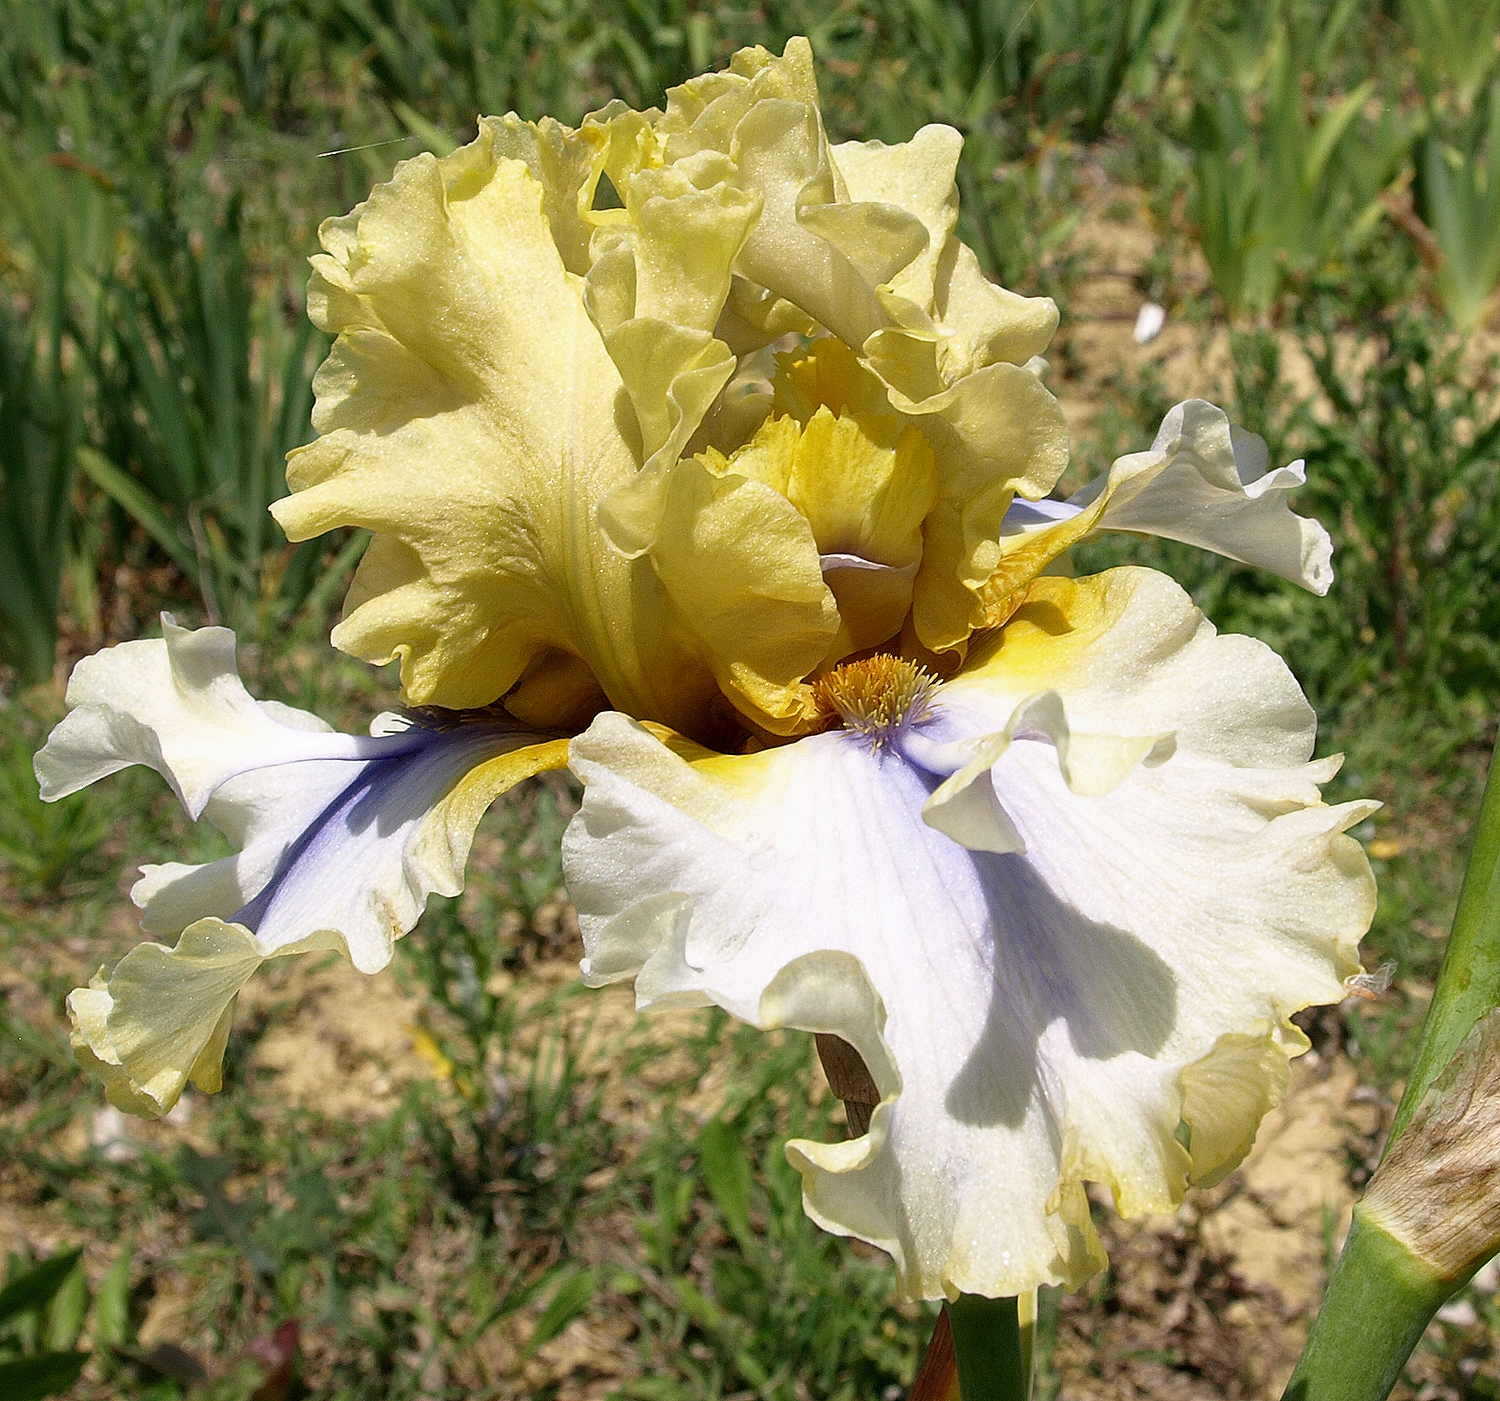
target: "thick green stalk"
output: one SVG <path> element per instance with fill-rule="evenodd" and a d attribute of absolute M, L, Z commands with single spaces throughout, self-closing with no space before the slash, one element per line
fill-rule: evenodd
<path fill-rule="evenodd" d="M 994 1299 L 965 1294 L 947 1306 L 957 1361 L 961 1401 L 1029 1401 L 1031 1389 L 1032 1320 L 1022 1321 L 1016 1297 Z"/>
<path fill-rule="evenodd" d="M 1473 1026 L 1500 1003 L 1500 771 L 1500 765 L 1492 759 L 1472 851 L 1445 957 L 1408 1081 L 1391 1129 L 1390 1144 L 1401 1134 L 1432 1083 L 1443 1070 Z"/>
<path fill-rule="evenodd" d="M 1454 1173 L 1453 1143 L 1471 1137 L 1477 1147 L 1489 1139 L 1484 1119 L 1489 1113 L 1473 1086 L 1492 1079 L 1493 1025 L 1478 1026 L 1500 1003 L 1500 766 L 1492 760 L 1474 843 L 1444 961 L 1408 1081 L 1391 1130 L 1382 1167 L 1355 1213 L 1348 1237 L 1284 1401 L 1384 1401 L 1435 1311 L 1494 1249 L 1487 1227 L 1493 1195 L 1488 1170 Z M 1410 1199 L 1426 1200 L 1433 1170 L 1457 1197 L 1454 1210 L 1442 1209 L 1454 1225 L 1473 1224 L 1473 1231 L 1443 1231 L 1433 1240 L 1430 1225 L 1412 1218 Z M 1413 1141 L 1393 1156 L 1391 1151 L 1416 1116 Z M 1399 1220 L 1401 1240 L 1385 1228 Z M 1399 1214 L 1391 1215 L 1392 1201 L 1406 1203 Z M 1424 1244 L 1421 1254 L 1405 1242 Z"/>
<path fill-rule="evenodd" d="M 1415 1344 L 1453 1287 L 1451 1282 L 1438 1280 L 1406 1248 L 1356 1210 L 1350 1232 L 1298 1365 L 1284 1393 L 1283 1401 L 1383 1401 L 1395 1384 Z"/>

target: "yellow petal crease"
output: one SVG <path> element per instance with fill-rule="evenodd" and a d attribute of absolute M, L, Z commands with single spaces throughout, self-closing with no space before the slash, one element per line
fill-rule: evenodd
<path fill-rule="evenodd" d="M 289 495 L 273 509 L 291 539 L 304 539 L 337 526 L 362 526 L 375 532 L 334 635 L 339 646 L 377 664 L 398 657 L 407 701 L 460 708 L 485 705 L 506 694 L 538 659 L 558 653 L 580 659 L 574 688 L 579 705 L 601 691 L 611 704 L 664 717 L 688 729 L 713 690 L 713 678 L 676 645 L 676 623 L 648 566 L 630 564 L 606 544 L 594 519 L 600 499 L 638 470 L 638 452 L 613 411 L 624 384 L 584 306 L 583 280 L 566 269 L 546 206 L 546 189 L 526 163 L 498 153 L 514 143 L 514 127 L 487 122 L 475 142 L 441 161 L 428 155 L 403 163 L 355 214 L 324 227 L 326 253 L 315 259 L 309 310 L 338 340 L 315 382 L 317 440 L 288 460 Z"/>

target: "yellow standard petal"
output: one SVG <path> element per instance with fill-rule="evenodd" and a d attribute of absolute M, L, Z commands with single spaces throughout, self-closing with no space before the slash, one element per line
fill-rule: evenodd
<path fill-rule="evenodd" d="M 427 155 L 407 162 L 352 215 L 326 224 L 308 299 L 313 318 L 339 338 L 316 380 L 318 439 L 288 461 L 289 496 L 273 509 L 291 539 L 304 539 L 338 526 L 363 526 L 376 533 L 350 592 L 335 642 L 369 661 L 399 660 L 409 702 L 471 708 L 489 703 L 521 682 L 539 678 L 545 707 L 514 697 L 510 709 L 521 716 L 550 707 L 552 722 L 609 703 L 692 727 L 715 690 L 712 675 L 676 646 L 677 628 L 649 566 L 626 561 L 603 540 L 594 518 L 604 495 L 636 474 L 640 459 L 614 408 L 624 384 L 584 306 L 583 281 L 566 267 L 580 257 L 575 215 L 607 143 L 599 133 L 576 138 L 588 160 L 554 133 L 539 136 L 527 162 L 502 153 L 524 147 L 512 123 L 484 121 L 477 141 L 442 161 Z M 554 199 L 538 177 L 561 166 L 572 173 Z"/>
<path fill-rule="evenodd" d="M 716 472 L 702 460 L 680 462 L 670 473 L 662 519 L 650 560 L 666 591 L 688 621 L 704 657 L 726 693 L 743 712 L 776 731 L 804 718 L 810 694 L 801 679 L 814 669 L 833 643 L 839 622 L 833 596 L 824 583 L 816 544 L 807 522 L 783 495 L 761 482 L 732 472 Z"/>
<path fill-rule="evenodd" d="M 776 405 L 807 424 L 820 405 L 855 419 L 873 439 L 890 432 L 880 424 L 893 421 L 919 436 L 932 461 L 935 495 L 923 515 L 921 565 L 912 583 L 912 622 L 915 635 L 925 649 L 937 653 L 961 648 L 973 630 L 992 623 L 994 578 L 1003 560 L 1002 522 L 1015 495 L 1043 496 L 1067 462 L 1067 430 L 1055 399 L 1032 371 L 1002 361 L 977 370 L 953 389 L 939 391 L 920 405 L 895 392 L 841 342 L 826 337 L 811 343 L 804 351 L 779 357 L 775 383 Z"/>
<path fill-rule="evenodd" d="M 846 383 L 824 385 L 840 412 L 821 403 L 802 424 L 789 415 L 768 419 L 748 443 L 729 457 L 711 449 L 670 469 L 665 506 L 649 556 L 668 593 L 689 620 L 725 690 L 753 723 L 781 734 L 814 721 L 810 690 L 801 679 L 847 655 L 895 638 L 906 619 L 923 553 L 923 524 L 938 494 L 933 456 L 921 434 L 890 411 L 870 411 L 879 401 L 880 387 L 848 357 Z M 819 378 L 811 356 L 800 362 L 811 384 Z"/>
<path fill-rule="evenodd" d="M 639 452 L 646 471 L 674 462 L 735 369 L 735 356 L 714 333 L 730 289 L 732 264 L 760 212 L 760 198 L 731 184 L 734 167 L 726 157 L 706 153 L 668 167 L 638 171 L 626 184 L 623 216 L 603 224 L 592 239 L 593 263 L 586 280 L 586 304 L 621 375 L 635 411 L 641 437 Z"/>

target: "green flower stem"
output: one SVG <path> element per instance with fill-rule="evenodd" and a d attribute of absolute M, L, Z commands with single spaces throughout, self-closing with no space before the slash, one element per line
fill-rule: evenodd
<path fill-rule="evenodd" d="M 1284 1401 L 1384 1401 L 1435 1312 L 1465 1278 L 1440 1275 L 1367 1216 L 1362 1206 L 1356 1207 L 1351 1229 L 1300 1361 L 1284 1395 Z M 1387 1144 L 1387 1155 L 1474 1026 L 1500 1004 L 1500 771 L 1500 765 L 1492 759 L 1471 855 L 1445 957 L 1408 1080 Z"/>
<path fill-rule="evenodd" d="M 1411 1352 L 1437 1310 L 1453 1290 L 1453 1282 L 1437 1278 L 1401 1244 L 1356 1210 L 1349 1235 L 1300 1360 L 1283 1396 L 1283 1401 L 1383 1401 L 1396 1383 Z"/>
<path fill-rule="evenodd" d="M 1445 956 L 1409 1078 L 1391 1130 L 1390 1143 L 1401 1134 L 1432 1083 L 1443 1070 L 1475 1024 L 1500 1004 L 1500 772 L 1500 765 L 1492 758 L 1472 851 Z"/>
<path fill-rule="evenodd" d="M 957 1363 L 961 1401 L 1030 1401 L 1033 1324 L 1022 1324 L 1016 1297 L 994 1299 L 965 1294 L 947 1305 Z"/>

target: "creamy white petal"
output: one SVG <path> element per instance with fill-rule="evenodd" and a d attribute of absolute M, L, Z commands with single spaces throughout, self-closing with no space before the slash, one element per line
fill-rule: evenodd
<path fill-rule="evenodd" d="M 336 932 L 347 944 L 352 961 L 363 972 L 376 972 L 390 960 L 393 942 L 416 922 L 430 893 L 452 895 L 462 888 L 463 866 L 478 808 L 456 845 L 448 837 L 450 802 L 461 799 L 491 761 L 501 760 L 510 783 L 526 774 L 508 775 L 517 752 L 549 750 L 537 768 L 555 766 L 561 759 L 562 743 L 543 744 L 515 726 L 474 722 L 445 731 L 417 731 L 422 746 L 390 758 L 358 764 L 311 763 L 263 770 L 229 781 L 215 796 L 207 815 L 243 844 L 240 853 L 205 866 L 146 867 L 131 896 L 145 911 L 143 926 L 151 933 L 174 933 L 207 914 L 250 928 L 264 946 L 273 950 L 323 932 Z"/>
<path fill-rule="evenodd" d="M 1287 494 L 1306 483 L 1302 461 L 1269 471 L 1266 441 L 1232 426 L 1223 411 L 1203 400 L 1188 400 L 1169 410 L 1150 450 L 1118 459 L 1106 477 L 1095 480 L 1069 500 L 1082 508 L 1106 491 L 1109 497 L 1096 528 L 1134 531 L 1185 542 L 1270 571 L 1323 596 L 1333 581 L 1331 538 L 1321 523 L 1291 512 Z"/>
<path fill-rule="evenodd" d="M 165 640 L 122 644 L 86 659 L 77 666 L 68 696 L 75 705 L 36 758 L 44 798 L 50 800 L 131 763 L 149 764 L 169 780 L 192 816 L 206 815 L 240 850 L 205 865 L 146 865 L 131 897 L 144 909 L 143 927 L 150 933 L 175 934 L 207 916 L 235 922 L 273 951 L 324 933 L 336 934 L 360 970 L 373 973 L 390 960 L 392 942 L 415 923 L 429 893 L 456 894 L 473 827 L 493 794 L 530 773 L 560 764 L 565 746 L 500 717 L 459 719 L 442 724 L 377 716 L 379 735 L 366 738 L 333 733 L 308 713 L 254 701 L 237 675 L 234 634 L 223 627 L 184 631 L 168 622 Z"/>
<path fill-rule="evenodd" d="M 513 727 L 477 721 L 447 729 L 417 731 L 422 747 L 364 764 L 313 762 L 257 770 L 223 784 L 208 805 L 208 816 L 243 848 L 235 855 L 200 867 L 175 863 L 146 867 L 131 896 L 144 908 L 147 932 L 181 934 L 174 950 L 153 942 L 139 946 L 68 999 L 77 1055 L 103 1078 L 111 1101 L 129 1112 L 157 1114 L 168 1112 L 189 1078 L 207 1091 L 219 1088 L 219 1069 L 237 992 L 265 959 L 315 949 L 335 949 L 368 974 L 390 961 L 393 942 L 415 924 L 430 893 L 457 894 L 477 820 L 498 794 L 521 779 L 565 762 L 566 740 L 542 741 Z"/>
<path fill-rule="evenodd" d="M 1092 581 L 1049 580 L 1006 631 L 1007 641 L 937 693 L 930 711 L 879 746 L 850 731 L 823 733 L 759 755 L 681 757 L 620 715 L 601 716 L 571 751 L 587 794 L 564 845 L 567 874 L 584 930 L 590 981 L 636 976 L 640 1003 L 712 1001 L 751 1022 L 831 1031 L 858 1047 L 884 1096 L 866 1136 L 849 1144 L 790 1144 L 814 1219 L 889 1250 L 911 1295 L 1022 1293 L 1044 1282 L 1078 1283 L 1102 1263 L 1082 1184 L 1103 1181 L 1124 1212 L 1170 1209 L 1191 1179 L 1223 1174 L 1249 1146 L 1257 1119 L 1281 1093 L 1287 1056 L 1304 1044 L 1287 1019 L 1299 1006 L 1337 1000 L 1373 907 L 1370 874 L 1356 843 L 1341 834 L 1369 805 L 1321 806 L 1315 786 L 1330 766 L 1305 764 L 1309 736 L 1284 667 L 1212 632 L 1176 587 L 1144 571 L 1117 571 Z M 1024 843 L 1024 854 L 966 848 L 923 820 L 923 808 L 947 776 L 915 761 L 932 755 L 912 738 L 977 759 L 996 752 L 988 772 L 997 803 Z M 1140 756 L 1111 786 L 1070 785 L 1060 761 L 1066 736 L 1111 734 Z"/>
<path fill-rule="evenodd" d="M 310 760 L 359 760 L 400 749 L 407 741 L 336 734 L 315 716 L 278 704 L 257 702 L 245 689 L 237 671 L 234 632 L 218 626 L 187 631 L 163 614 L 163 638 L 126 642 L 82 659 L 74 668 L 66 696 L 70 711 L 35 758 L 35 768 L 44 800 L 56 800 L 125 767 L 142 763 L 163 775 L 192 817 L 198 818 L 212 793 L 227 780 L 251 768 Z"/>
<path fill-rule="evenodd" d="M 312 715 L 250 698 L 234 666 L 234 634 L 218 628 L 187 632 L 168 623 L 164 641 L 122 644 L 80 664 L 68 697 L 78 707 L 60 724 L 36 761 L 45 797 L 53 798 L 131 763 L 146 763 L 166 776 L 195 817 L 201 811 L 239 850 L 212 863 L 148 865 L 132 892 L 148 933 L 181 935 L 176 948 L 143 944 L 69 1000 L 78 1055 L 104 1078 L 112 1102 L 133 1112 L 166 1113 L 189 1078 L 215 1089 L 236 992 L 263 959 L 306 949 L 337 949 L 365 973 L 389 962 L 393 941 L 415 924 L 430 893 L 457 894 L 477 820 L 497 795 L 522 778 L 565 762 L 566 740 L 542 737 L 499 715 L 377 717 L 371 738 L 334 734 Z"/>

